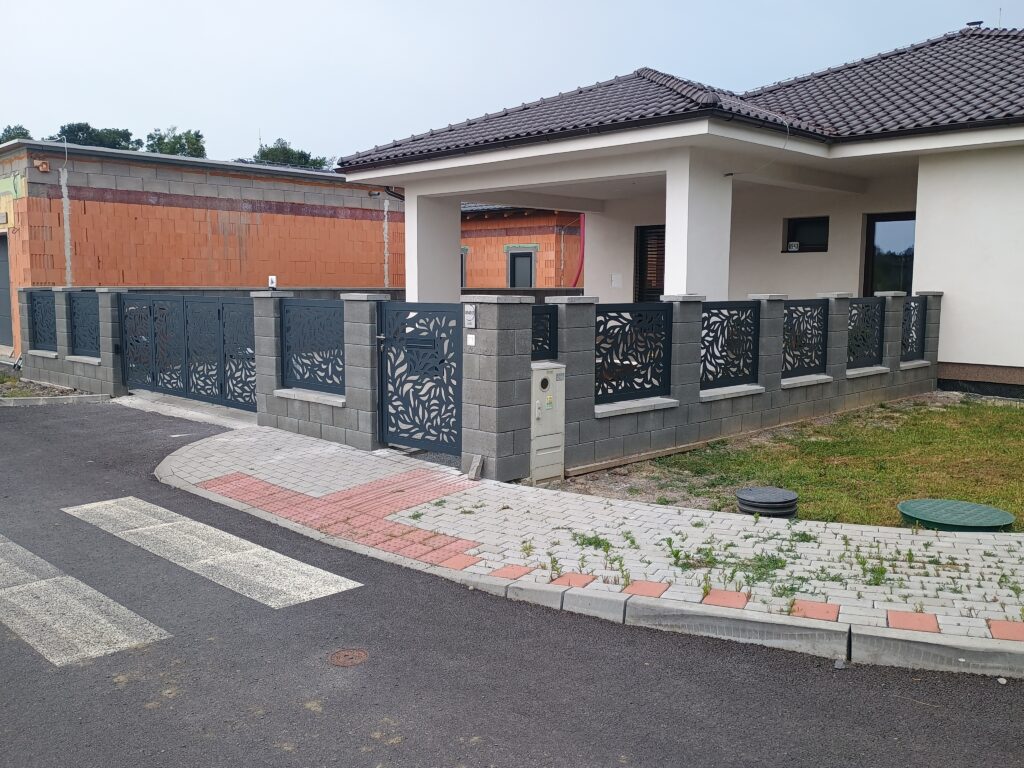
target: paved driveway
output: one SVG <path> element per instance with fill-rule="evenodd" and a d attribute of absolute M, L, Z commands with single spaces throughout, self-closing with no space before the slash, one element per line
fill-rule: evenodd
<path fill-rule="evenodd" d="M 387 766 L 950 765 L 1024 765 L 1017 726 L 1024 712 L 1024 689 L 1015 681 L 1003 686 L 988 678 L 861 667 L 835 671 L 831 662 L 769 649 L 618 625 L 471 592 L 438 578 L 334 549 L 255 518 L 160 484 L 150 475 L 157 462 L 179 446 L 214 433 L 216 428 L 108 405 L 11 409 L 0 414 L 0 537 L 0 612 L 0 766 Z M 370 658 L 360 666 L 340 669 L 327 663 L 328 654 L 339 648 L 365 648 Z M 65 611 L 47 612 L 55 594 L 79 617 L 77 633 L 67 626 Z M 54 641 L 80 650 L 78 660 L 44 652 Z M 260 579 L 270 565 L 289 574 L 283 581 Z M 269 583 L 286 584 L 285 597 L 260 590 Z"/>

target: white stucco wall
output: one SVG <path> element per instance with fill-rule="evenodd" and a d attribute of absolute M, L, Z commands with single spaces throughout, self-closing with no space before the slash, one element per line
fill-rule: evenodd
<path fill-rule="evenodd" d="M 636 226 L 665 224 L 665 195 L 652 195 L 622 200 L 611 200 L 606 203 L 603 211 L 599 213 L 587 213 L 585 220 L 586 234 L 584 272 L 584 287 L 586 295 L 597 296 L 603 303 L 631 302 L 633 298 L 633 274 Z"/>
<path fill-rule="evenodd" d="M 738 177 L 733 189 L 729 293 L 730 300 L 745 299 L 750 293 L 782 293 L 794 298 L 811 298 L 820 292 L 845 291 L 860 295 L 862 287 L 862 268 L 866 214 L 909 211 L 915 210 L 916 177 L 912 174 L 874 178 L 862 194 L 794 189 L 742 182 Z M 783 253 L 784 219 L 829 215 L 829 251 L 814 253 Z"/>
<path fill-rule="evenodd" d="M 914 288 L 943 291 L 939 357 L 942 362 L 1024 367 L 1024 333 L 1020 315 L 1021 293 L 1024 283 L 1024 146 L 921 156 L 919 170 Z"/>

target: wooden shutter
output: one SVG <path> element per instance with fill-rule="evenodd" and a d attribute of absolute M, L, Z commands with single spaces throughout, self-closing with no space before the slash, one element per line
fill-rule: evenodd
<path fill-rule="evenodd" d="M 634 292 L 634 300 L 638 302 L 654 302 L 659 301 L 664 292 L 665 243 L 665 227 L 662 225 L 637 227 L 635 239 Z"/>

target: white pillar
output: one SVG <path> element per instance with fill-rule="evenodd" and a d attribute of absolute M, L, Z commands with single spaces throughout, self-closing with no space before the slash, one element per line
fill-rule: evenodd
<path fill-rule="evenodd" d="M 725 176 L 722 167 L 696 150 L 679 150 L 666 167 L 666 239 L 665 294 L 698 294 L 706 296 L 708 300 L 725 300 L 729 298 L 729 265 L 732 189 L 732 177 Z"/>
<path fill-rule="evenodd" d="M 459 198 L 441 198 L 420 196 L 407 190 L 405 204 L 405 249 L 406 301 L 421 302 L 458 303 L 461 295 L 460 249 L 461 237 L 461 207 Z"/>

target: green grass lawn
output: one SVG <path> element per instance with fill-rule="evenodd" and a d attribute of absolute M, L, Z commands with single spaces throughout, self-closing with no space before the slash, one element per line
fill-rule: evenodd
<path fill-rule="evenodd" d="M 770 485 L 790 488 L 800 494 L 799 516 L 803 519 L 882 525 L 903 525 L 895 503 L 914 497 L 952 498 L 993 505 L 1017 515 L 1016 530 L 1024 530 L 1024 408 L 967 398 L 959 403 L 937 405 L 924 399 L 873 408 L 837 417 L 829 423 L 816 423 L 780 430 L 755 440 L 718 441 L 703 449 L 656 460 L 663 487 L 677 487 L 692 495 L 711 498 L 719 509 L 735 509 L 734 490 L 747 485 Z"/>

